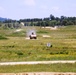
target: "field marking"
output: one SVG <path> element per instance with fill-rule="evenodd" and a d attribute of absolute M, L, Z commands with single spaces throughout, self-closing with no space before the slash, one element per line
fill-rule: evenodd
<path fill-rule="evenodd" d="M 63 63 L 63 64 L 66 63 L 76 63 L 76 60 L 69 60 L 71 61 L 65 60 L 61 60 L 63 61 L 33 61 L 21 62 L 0 62 L 0 65 L 25 65 L 32 64 L 30 65 L 37 64 L 52 64 Z"/>

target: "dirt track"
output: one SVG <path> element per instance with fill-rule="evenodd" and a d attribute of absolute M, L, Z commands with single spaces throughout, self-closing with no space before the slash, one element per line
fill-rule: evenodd
<path fill-rule="evenodd" d="M 76 63 L 76 60 L 70 60 L 72 61 L 64 60 L 66 61 L 62 60 L 64 61 L 59 60 L 61 61 L 34 61 L 22 62 L 0 62 L 0 65 L 18 65 L 22 64 L 20 65 L 32 64 L 49 64 L 62 63 Z"/>
<path fill-rule="evenodd" d="M 76 73 L 66 72 L 67 73 L 59 72 L 28 72 L 24 73 L 0 73 L 0 75 L 76 75 Z"/>
<path fill-rule="evenodd" d="M 24 64 L 22 65 L 27 64 L 49 64 L 62 63 L 76 63 L 76 60 L 72 61 L 38 61 L 24 62 L 1 62 L 0 65 L 15 65 Z M 76 75 L 76 73 L 66 72 L 67 73 L 61 72 L 27 72 L 23 73 L 0 73 L 0 75 Z"/>

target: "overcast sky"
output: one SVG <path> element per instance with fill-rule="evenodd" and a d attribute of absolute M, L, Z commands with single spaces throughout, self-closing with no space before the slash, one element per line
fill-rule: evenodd
<path fill-rule="evenodd" d="M 76 16 L 76 0 L 0 0 L 0 17 L 9 18 L 13 19 L 17 19 L 32 18 L 40 18 L 49 17 L 51 13 L 52 14 L 55 16 L 56 16 L 60 17 L 61 15 L 68 16 Z"/>

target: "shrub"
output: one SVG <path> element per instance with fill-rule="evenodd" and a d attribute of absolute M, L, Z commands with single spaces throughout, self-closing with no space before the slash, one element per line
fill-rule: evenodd
<path fill-rule="evenodd" d="M 24 54 L 22 52 L 18 52 L 18 53 L 16 54 L 20 56 Z"/>
<path fill-rule="evenodd" d="M 0 40 L 4 39 L 8 39 L 4 36 L 0 35 Z"/>

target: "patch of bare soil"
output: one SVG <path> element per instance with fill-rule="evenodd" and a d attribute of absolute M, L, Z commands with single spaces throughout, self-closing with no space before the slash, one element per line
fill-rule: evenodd
<path fill-rule="evenodd" d="M 28 72 L 24 73 L 0 73 L 0 75 L 76 75 L 76 73 L 67 72 L 65 73 L 61 72 L 63 73 L 59 72 Z"/>
<path fill-rule="evenodd" d="M 51 37 L 48 35 L 41 35 L 44 37 Z"/>
<path fill-rule="evenodd" d="M 24 38 L 27 40 L 30 40 L 30 38 L 28 37 Z"/>
<path fill-rule="evenodd" d="M 52 30 L 57 30 L 59 28 L 56 26 L 54 27 L 41 27 L 44 28 Z"/>
<path fill-rule="evenodd" d="M 18 29 L 14 32 L 19 32 L 23 29 Z"/>

